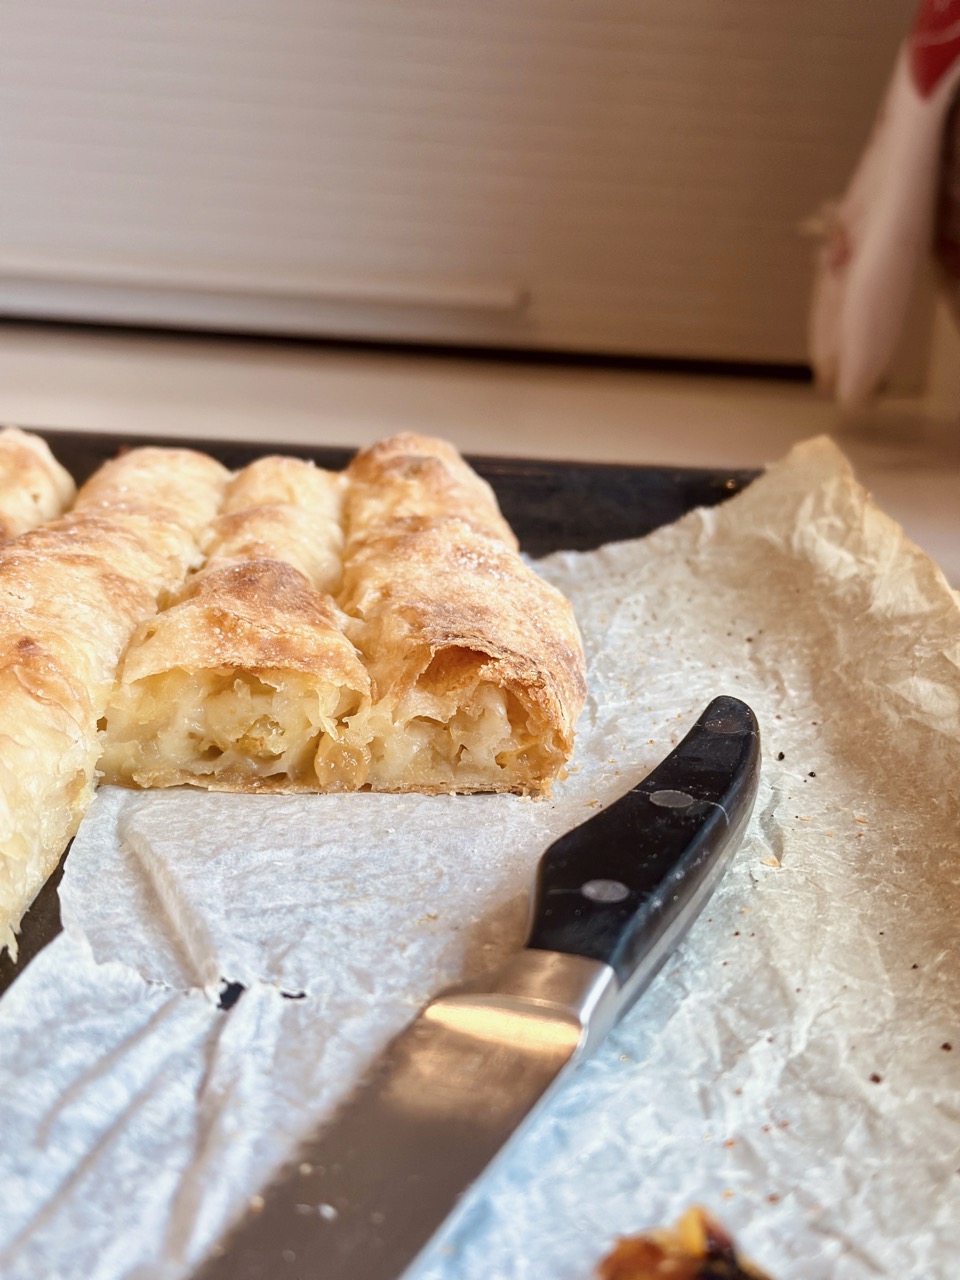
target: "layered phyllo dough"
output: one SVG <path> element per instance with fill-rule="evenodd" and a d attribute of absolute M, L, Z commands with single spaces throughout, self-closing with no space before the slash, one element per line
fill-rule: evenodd
<path fill-rule="evenodd" d="M 137 625 L 174 591 L 201 559 L 200 539 L 218 511 L 228 472 L 210 457 L 185 450 L 137 449 L 108 464 L 80 492 L 72 512 L 0 547 L 0 705 L 4 709 L 0 731 L 0 945 L 15 947 L 13 930 L 74 833 L 91 798 L 100 746 L 98 724 L 110 699 L 120 659 Z"/>
<path fill-rule="evenodd" d="M 343 743 L 361 760 L 360 784 L 386 791 L 543 791 L 559 772 L 572 747 L 574 724 L 585 695 L 584 662 L 579 633 L 567 600 L 526 565 L 517 553 L 515 537 L 499 511 L 492 490 L 446 442 L 403 434 L 359 453 L 347 469 L 346 530 L 347 546 L 341 604 L 350 621 L 346 629 L 362 655 L 372 682 L 370 706 L 351 720 Z"/>
<path fill-rule="evenodd" d="M 0 429 L 0 544 L 5 542 L 45 522 L 58 517 L 69 507 L 75 497 L 75 485 L 69 473 L 57 462 L 45 441 L 35 434 L 24 432 L 14 427 Z"/>
<path fill-rule="evenodd" d="M 91 797 L 95 778 L 136 787 L 196 786 L 221 790 L 279 792 L 358 790 L 445 792 L 545 792 L 568 758 L 585 690 L 582 647 L 569 603 L 524 563 L 489 486 L 443 441 L 403 434 L 361 451 L 342 474 L 291 458 L 267 457 L 232 475 L 207 456 L 176 449 L 135 449 L 103 467 L 79 492 L 72 512 L 0 546 L 0 915 L 0 945 L 13 943 L 13 929 L 72 835 Z"/>
<path fill-rule="evenodd" d="M 179 599 L 139 628 L 126 654 L 105 721 L 102 773 L 107 781 L 143 786 L 196 785 L 233 790 L 543 791 L 571 751 L 574 722 L 585 694 L 580 639 L 567 601 L 523 563 L 489 486 L 446 443 L 404 434 L 360 452 L 341 476 L 290 458 L 265 458 L 236 475 L 206 542 L 206 565 L 186 582 Z"/>
<path fill-rule="evenodd" d="M 357 713 L 369 698 L 369 676 L 344 630 L 345 619 L 329 592 L 340 584 L 342 559 L 342 477 L 291 458 L 266 458 L 241 471 L 229 485 L 223 511 L 209 533 L 205 566 L 189 579 L 176 602 L 140 627 L 128 649 L 106 717 L 101 771 L 107 781 L 143 786 L 190 784 L 230 790 L 315 791 L 319 786 L 315 762 L 322 743 L 339 740 L 347 717 Z M 326 779 L 331 785 L 350 786 L 344 775 Z"/>
<path fill-rule="evenodd" d="M 313 463 L 289 457 L 271 456 L 257 460 L 236 474 L 228 488 L 222 513 L 208 534 L 205 547 L 209 560 L 275 559 L 297 568 L 317 591 L 332 593 L 338 589 L 342 571 L 344 538 L 342 525 L 345 476 L 316 467 Z"/>
<path fill-rule="evenodd" d="M 518 545 L 515 535 L 501 513 L 492 489 L 465 461 L 453 446 L 442 440 L 403 432 L 359 451 L 346 469 L 345 527 L 350 543 L 347 558 L 360 546 L 383 533 L 404 528 L 422 527 L 426 522 L 456 517 L 468 523 L 474 530 L 516 551 Z"/>

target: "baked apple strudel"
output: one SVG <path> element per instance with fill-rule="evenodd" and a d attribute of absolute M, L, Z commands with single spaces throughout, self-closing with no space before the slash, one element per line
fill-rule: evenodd
<path fill-rule="evenodd" d="M 266 459 L 239 473 L 228 490 L 225 509 L 208 539 L 206 564 L 186 585 L 179 600 L 141 626 L 124 659 L 107 717 L 101 768 L 107 781 L 143 786 L 196 785 L 228 790 L 308 791 L 359 790 L 445 792 L 545 790 L 568 756 L 585 688 L 580 637 L 567 600 L 524 564 L 489 487 L 447 443 L 404 434 L 361 451 L 341 476 L 289 459 Z"/>
<path fill-rule="evenodd" d="M 106 717 L 101 771 L 108 782 L 142 786 L 196 785 L 223 790 L 296 792 L 319 790 L 315 761 L 321 741 L 338 738 L 345 721 L 369 699 L 369 676 L 343 628 L 345 621 L 328 589 L 340 583 L 343 540 L 341 521 L 342 477 L 292 458 L 264 458 L 238 473 L 228 488 L 223 511 L 206 540 L 207 562 L 186 584 L 178 600 L 139 627 L 124 659 Z M 330 785 L 350 785 L 338 776 Z"/>
<path fill-rule="evenodd" d="M 73 479 L 54 457 L 49 447 L 41 437 L 14 427 L 0 428 L 0 545 L 45 522 L 59 517 L 71 504 L 75 496 L 75 485 Z"/>
<path fill-rule="evenodd" d="M 184 450 L 136 449 L 106 465 L 80 493 L 72 513 L 20 536 L 0 549 L 0 705 L 4 709 L 0 737 L 0 944 L 16 952 L 14 930 L 78 826 L 92 796 L 100 744 L 98 725 L 108 702 L 120 658 L 138 622 L 153 613 L 164 594 L 178 587 L 189 569 L 199 561 L 199 537 L 216 514 L 228 473 L 208 456 Z"/>

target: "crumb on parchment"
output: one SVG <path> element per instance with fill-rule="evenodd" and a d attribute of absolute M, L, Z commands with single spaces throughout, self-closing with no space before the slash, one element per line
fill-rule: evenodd
<path fill-rule="evenodd" d="M 771 1280 L 767 1276 L 742 1258 L 726 1229 L 699 1205 L 686 1210 L 673 1227 L 656 1228 L 638 1235 L 619 1238 L 613 1248 L 600 1262 L 595 1273 L 598 1280 Z M 774 1204 L 779 1197 L 774 1192 L 767 1199 Z"/>

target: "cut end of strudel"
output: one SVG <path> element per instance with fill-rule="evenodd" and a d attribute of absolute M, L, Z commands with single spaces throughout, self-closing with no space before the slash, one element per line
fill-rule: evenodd
<path fill-rule="evenodd" d="M 560 772 L 572 749 L 574 726 L 585 696 L 584 657 L 570 603 L 520 559 L 515 536 L 499 510 L 492 490 L 447 442 L 403 433 L 360 451 L 346 470 L 345 524 L 347 537 L 341 604 L 349 620 L 346 630 L 363 656 L 373 684 L 371 705 L 350 722 L 345 741 L 362 755 L 366 785 L 375 790 L 441 792 L 510 791 L 540 794 Z"/>
<path fill-rule="evenodd" d="M 572 748 L 574 724 L 584 698 L 583 661 L 579 636 L 567 601 L 529 569 L 510 548 L 457 518 L 439 518 L 371 540 L 346 571 L 348 630 L 364 657 L 373 685 L 371 704 L 350 721 L 343 739 L 363 760 L 363 783 L 375 790 L 440 792 L 543 791 L 561 770 Z"/>
<path fill-rule="evenodd" d="M 104 750 L 99 767 L 105 781 L 151 787 L 190 784 L 224 790 L 297 792 L 319 789 L 314 762 L 321 743 L 338 736 L 346 717 L 355 713 L 368 697 L 369 678 L 343 631 L 335 602 L 317 592 L 299 570 L 276 559 L 257 559 L 218 566 L 200 574 L 184 598 L 142 626 L 126 659 L 105 723 Z"/>
<path fill-rule="evenodd" d="M 211 528 L 205 563 L 166 609 L 142 624 L 125 656 L 104 725 L 101 773 L 106 781 L 142 786 L 195 785 L 224 790 L 306 791 L 543 792 L 565 765 L 585 691 L 582 647 L 569 603 L 522 562 L 490 488 L 447 443 L 405 434 L 363 450 L 340 476 L 290 458 L 263 459 L 233 478 L 221 516 Z"/>

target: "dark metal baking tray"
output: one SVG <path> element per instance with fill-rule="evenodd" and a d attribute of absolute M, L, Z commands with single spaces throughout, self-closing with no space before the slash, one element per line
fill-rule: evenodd
<path fill-rule="evenodd" d="M 609 542 L 641 536 L 699 506 L 713 506 L 743 489 L 757 472 L 470 456 L 471 465 L 492 484 L 504 514 L 519 537 L 523 550 L 536 557 L 559 549 L 587 550 Z M 231 468 L 238 468 L 266 453 L 280 452 L 313 460 L 324 467 L 339 469 L 351 458 L 354 449 L 280 444 L 269 440 L 261 444 L 52 430 L 39 431 L 79 485 L 102 463 L 122 449 L 148 444 L 197 448 L 209 453 Z M 61 929 L 57 890 L 64 861 L 41 891 L 23 922 L 16 965 L 6 952 L 0 957 L 0 994 L 4 991 L 29 962 Z"/>

